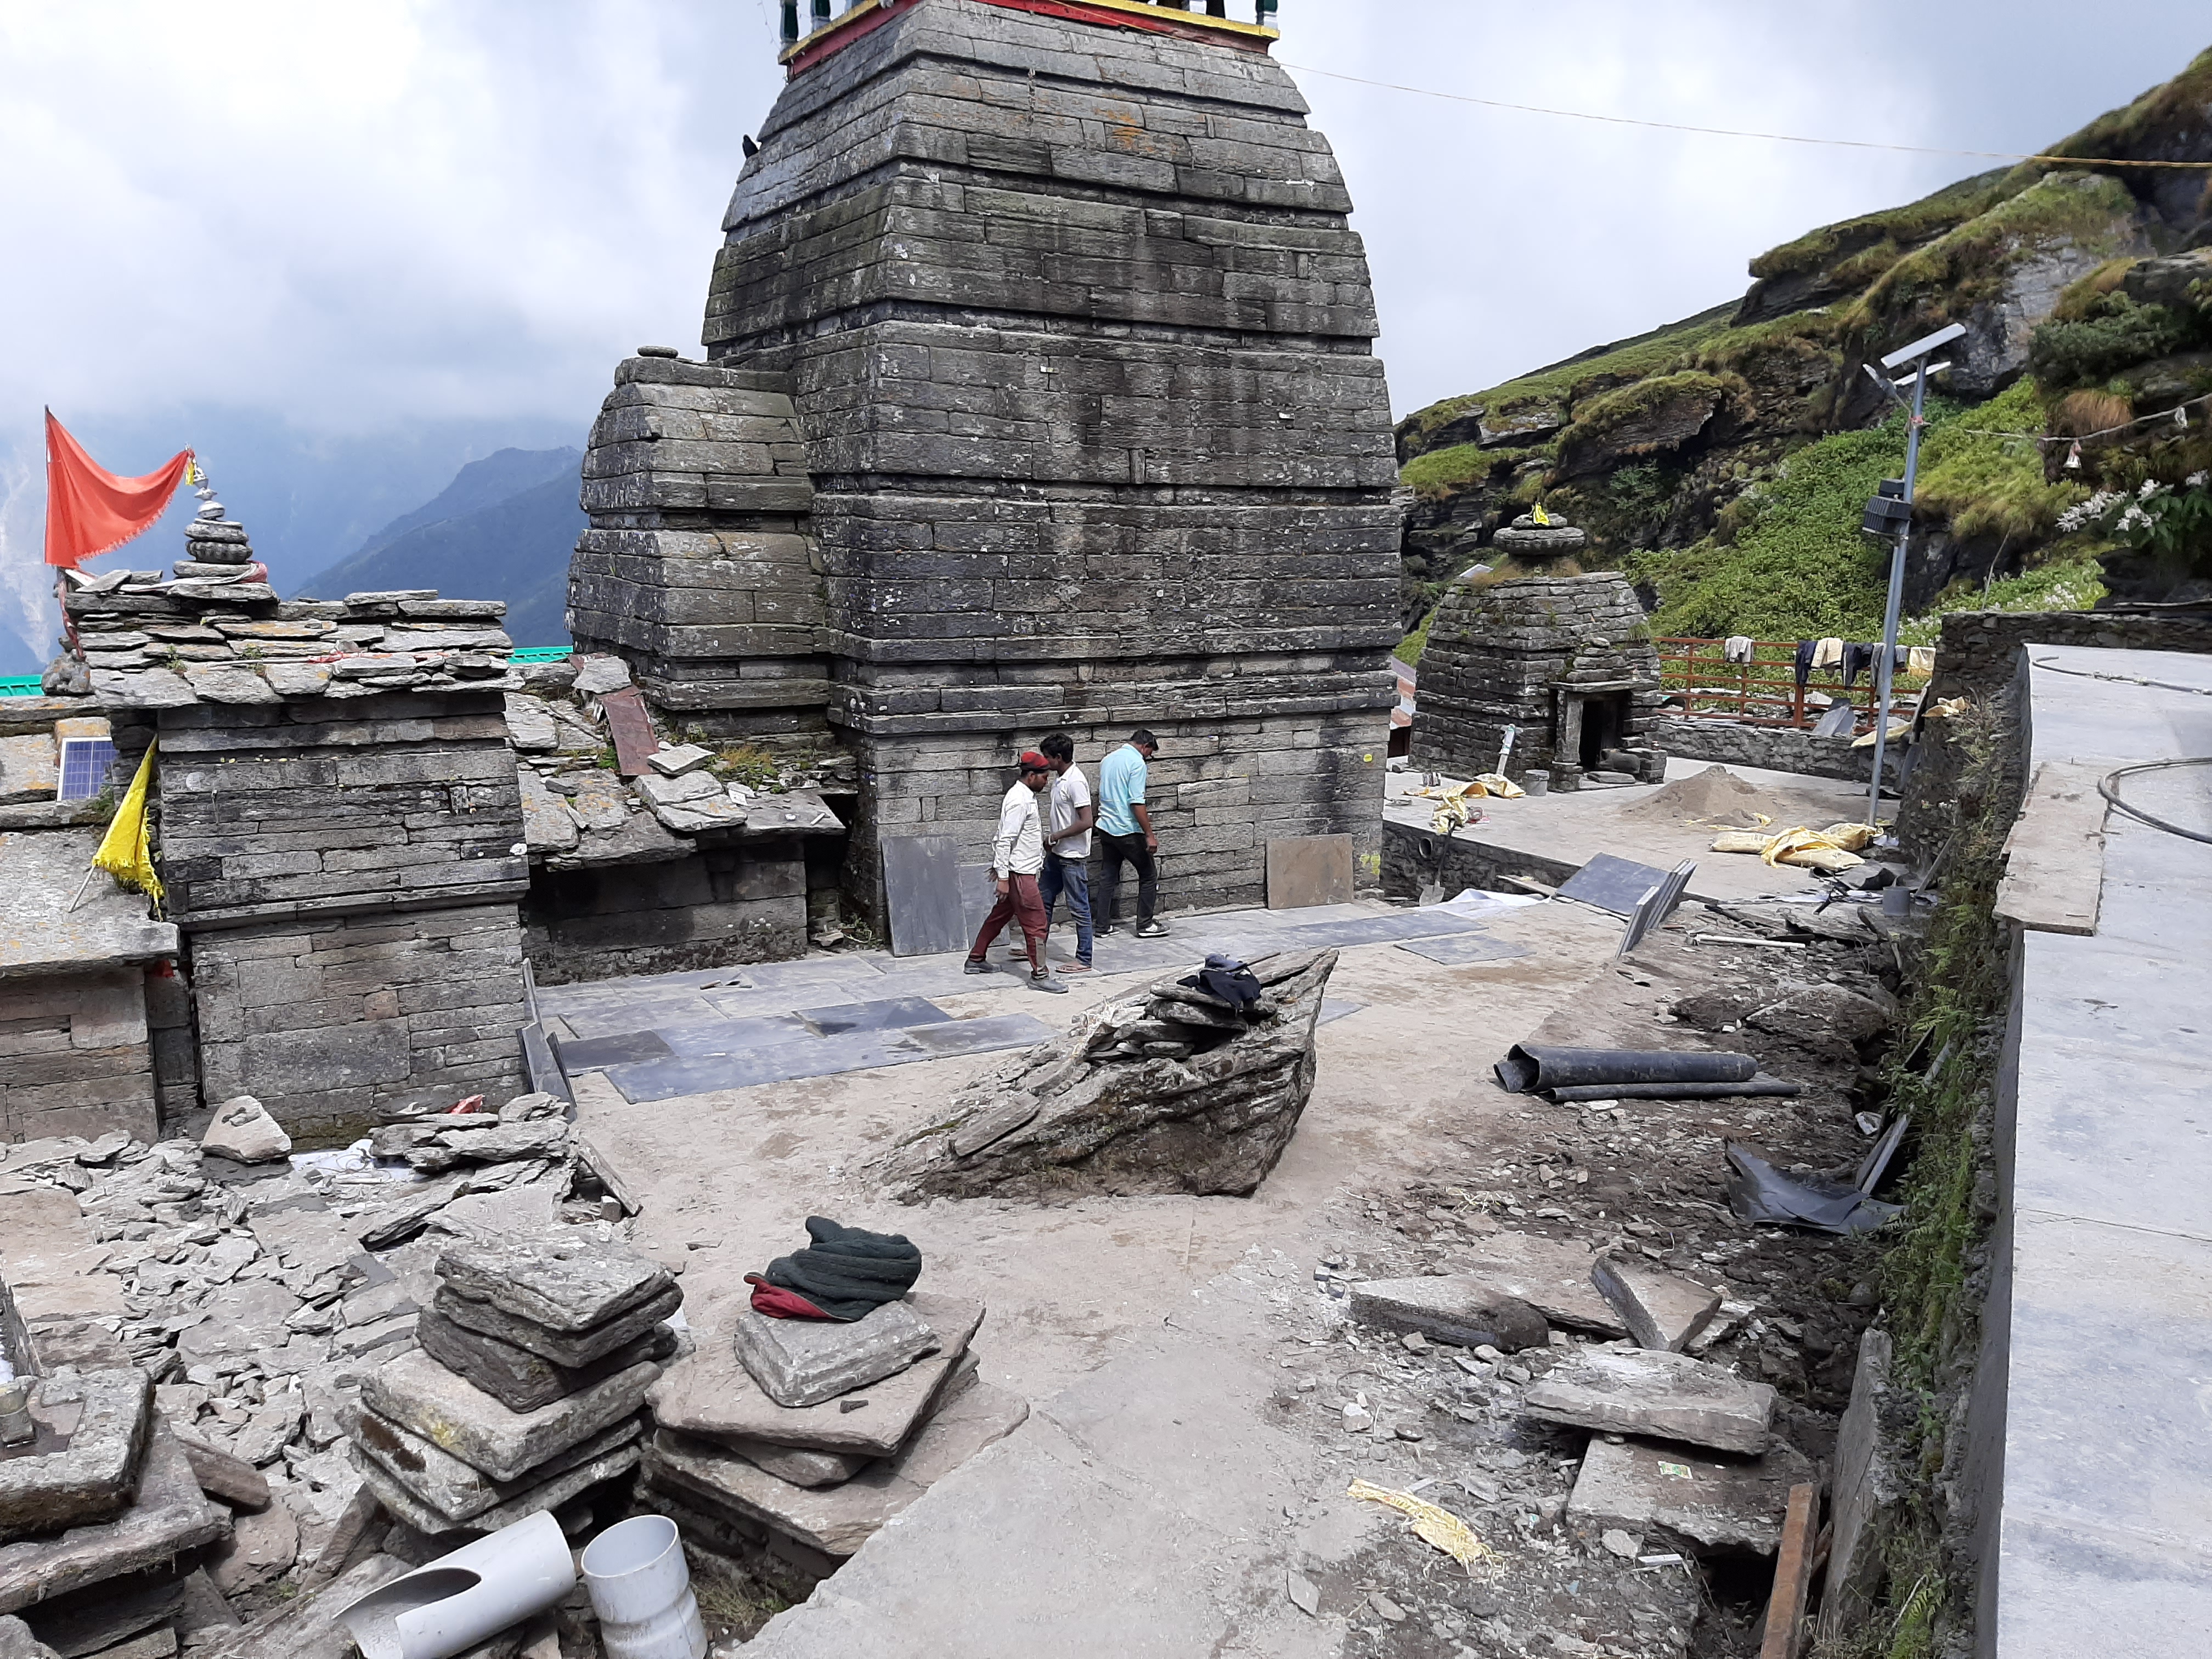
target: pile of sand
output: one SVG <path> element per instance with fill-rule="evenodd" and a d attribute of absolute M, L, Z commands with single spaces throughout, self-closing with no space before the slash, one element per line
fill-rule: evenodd
<path fill-rule="evenodd" d="M 1693 775 L 1668 783 L 1623 811 L 1623 816 L 1669 823 L 1741 828 L 1757 827 L 1761 814 L 1776 820 L 1788 809 L 1723 766 L 1715 764 Z"/>

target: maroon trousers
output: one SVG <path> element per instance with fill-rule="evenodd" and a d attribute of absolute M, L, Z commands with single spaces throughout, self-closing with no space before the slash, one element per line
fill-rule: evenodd
<path fill-rule="evenodd" d="M 970 949 L 969 961 L 983 961 L 988 946 L 1010 921 L 1018 921 L 1024 936 L 1033 971 L 1044 972 L 1043 949 L 1049 922 L 1040 896 L 1036 876 L 1019 873 L 1011 876 L 1008 892 L 1000 895 Z"/>

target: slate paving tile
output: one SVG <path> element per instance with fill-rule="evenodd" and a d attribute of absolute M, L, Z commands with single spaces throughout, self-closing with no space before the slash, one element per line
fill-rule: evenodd
<path fill-rule="evenodd" d="M 820 1038 L 796 1017 L 787 1012 L 775 1014 L 715 1020 L 661 1029 L 654 1033 L 665 1043 L 665 1056 L 641 1055 L 641 1061 L 661 1057 L 705 1058 L 744 1054 L 757 1048 L 817 1042 Z"/>
<path fill-rule="evenodd" d="M 1501 961 L 1527 957 L 1531 953 L 1524 947 L 1474 932 L 1435 939 L 1401 941 L 1398 948 L 1442 964 L 1450 965 Z"/>
<path fill-rule="evenodd" d="M 827 1037 L 848 1032 L 904 1029 L 946 1022 L 952 1017 L 922 997 L 907 995 L 869 1001 L 799 1009 L 795 1016 L 819 1036 Z"/>
<path fill-rule="evenodd" d="M 1442 907 L 1430 907 L 1383 916 L 1371 916 L 1358 921 L 1311 924 L 1291 930 L 1291 936 L 1299 948 L 1337 947 L 1395 942 L 1464 933 L 1479 929 L 1481 924 L 1473 919 L 1437 914 Z"/>
<path fill-rule="evenodd" d="M 1324 999 L 1316 1023 L 1317 1027 L 1363 1011 L 1368 1005 L 1352 1000 Z"/>
<path fill-rule="evenodd" d="M 744 1054 L 664 1060 L 611 1069 L 604 1074 L 630 1103 L 642 1103 L 699 1093 L 803 1079 L 909 1062 L 924 1057 L 924 1051 L 904 1033 L 866 1032 L 761 1048 Z"/>
<path fill-rule="evenodd" d="M 1026 1047 L 1054 1038 L 1060 1032 L 1036 1018 L 1024 1012 L 990 1016 L 915 1028 L 905 1034 L 921 1048 L 926 1059 L 979 1054 L 1007 1048 Z"/>
<path fill-rule="evenodd" d="M 668 1058 L 675 1052 L 658 1033 L 646 1030 L 568 1041 L 555 1036 L 551 1042 L 559 1065 L 564 1073 L 572 1075 L 582 1071 Z"/>

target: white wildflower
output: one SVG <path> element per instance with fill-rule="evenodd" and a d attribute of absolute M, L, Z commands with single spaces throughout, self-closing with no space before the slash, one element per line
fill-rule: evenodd
<path fill-rule="evenodd" d="M 2212 471 L 2200 471 L 2187 477 L 2185 482 L 2187 487 L 2193 489 L 2201 489 L 2205 487 L 2209 480 L 2212 480 Z"/>

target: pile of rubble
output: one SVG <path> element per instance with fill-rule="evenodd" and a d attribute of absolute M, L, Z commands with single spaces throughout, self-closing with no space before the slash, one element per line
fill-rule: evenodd
<path fill-rule="evenodd" d="M 587 1454 L 559 1473 L 600 1479 L 635 1462 L 642 1392 L 675 1340 L 665 1328 L 580 1364 L 574 1346 L 549 1357 L 516 1340 L 528 1318 L 484 1333 L 467 1284 L 441 1276 L 443 1257 L 498 1248 L 492 1240 L 553 1236 L 617 1260 L 622 1201 L 609 1195 L 594 1152 L 562 1122 L 550 1097 L 532 1095 L 496 1111 L 419 1116 L 377 1132 L 398 1156 L 380 1161 L 373 1140 L 341 1152 L 291 1154 L 283 1130 L 248 1097 L 217 1108 L 203 1142 L 63 1138 L 0 1147 L 0 1358 L 35 1380 L 30 1408 L 94 1473 L 65 1481 L 74 1509 L 8 1501 L 24 1460 L 0 1458 L 0 1613 L 19 1612 L 38 1638 L 71 1657 L 154 1636 L 192 1645 L 289 1599 L 357 1555 L 390 1510 L 415 1534 L 453 1531 L 450 1510 L 392 1491 L 389 1462 L 363 1472 L 347 1436 L 374 1376 L 417 1354 L 419 1324 L 447 1364 L 465 1349 L 483 1358 L 482 1381 L 504 1368 L 514 1386 L 574 1385 L 582 1391 L 535 1410 L 576 1413 L 598 1364 L 623 1360 L 616 1411 L 599 1395 L 579 1441 L 548 1451 L 542 1429 L 519 1476 L 539 1471 L 574 1447 Z M 647 1267 L 652 1325 L 677 1303 L 666 1274 Z M 415 1435 L 419 1428 L 389 1396 L 369 1407 Z M 524 1489 L 501 1489 L 495 1502 L 514 1504 Z M 614 1431 L 626 1417 L 627 1463 Z"/>
<path fill-rule="evenodd" d="M 1336 951 L 1278 954 L 1237 968 L 1250 975 L 1246 1000 L 1212 994 L 1203 975 L 1167 975 L 1133 997 L 1108 1003 L 1078 1018 L 1066 1039 L 1031 1048 L 957 1096 L 945 1115 L 893 1150 L 879 1166 L 884 1180 L 907 1201 L 990 1194 L 1044 1200 L 1098 1193 L 1250 1194 L 1267 1175 L 1295 1132 L 1316 1075 L 1314 1036 Z"/>
<path fill-rule="evenodd" d="M 823 799 L 823 792 L 851 791 L 854 777 L 851 757 L 799 753 L 775 757 L 757 750 L 720 751 L 696 743 L 670 744 L 659 733 L 625 664 L 613 657 L 582 656 L 567 662 L 519 666 L 505 702 L 510 741 L 522 763 L 519 770 L 529 851 L 556 866 L 645 861 L 682 854 L 701 836 L 842 834 L 843 823 Z"/>
<path fill-rule="evenodd" d="M 417 1348 L 385 1361 L 364 1380 L 359 1401 L 342 1413 L 357 1469 L 386 1510 L 441 1544 L 462 1542 L 542 1511 L 556 1511 L 637 1464 L 644 1396 L 678 1343 L 669 1323 L 683 1297 L 667 1270 L 607 1243 L 533 1237 L 456 1243 L 437 1257 L 438 1290 L 417 1318 Z M 590 1516 L 578 1510 L 573 1522 L 580 1529 Z"/>
<path fill-rule="evenodd" d="M 727 1577 L 762 1581 L 798 1601 L 938 1480 L 1022 1425 L 1029 1408 L 1021 1397 L 980 1381 L 970 1343 L 986 1313 L 980 1302 L 915 1291 L 848 1324 L 772 1317 L 738 1304 L 724 1328 L 701 1329 L 696 1351 L 675 1362 L 648 1396 L 657 1430 L 646 1450 L 642 1473 L 650 1506 L 676 1520 L 696 1553 L 724 1558 Z"/>

